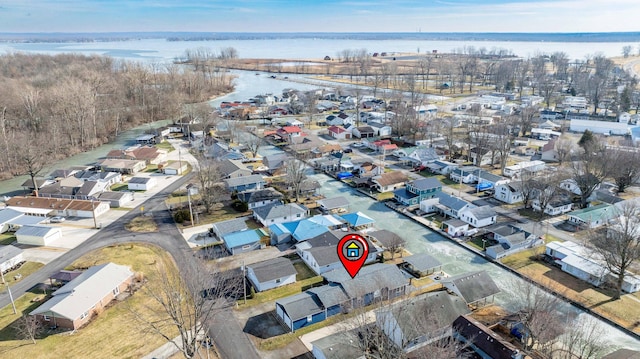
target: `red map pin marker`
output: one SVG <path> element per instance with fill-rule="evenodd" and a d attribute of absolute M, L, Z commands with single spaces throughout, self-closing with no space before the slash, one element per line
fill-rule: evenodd
<path fill-rule="evenodd" d="M 337 246 L 337 253 L 340 260 L 346 270 L 353 279 L 364 264 L 369 253 L 369 246 L 365 238 L 358 234 L 347 234 L 339 242 Z"/>

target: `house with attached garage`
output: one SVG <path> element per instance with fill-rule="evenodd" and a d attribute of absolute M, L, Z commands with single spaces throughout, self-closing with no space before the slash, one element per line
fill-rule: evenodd
<path fill-rule="evenodd" d="M 247 167 L 241 160 L 233 160 L 227 159 L 219 162 L 218 169 L 223 179 L 234 178 L 252 175 L 252 170 Z"/>
<path fill-rule="evenodd" d="M 433 162 L 426 165 L 427 169 L 433 173 L 438 174 L 444 175 L 448 175 L 454 170 L 459 167 L 459 165 L 455 163 L 450 162 L 441 160 L 437 160 Z"/>
<path fill-rule="evenodd" d="M 395 171 L 391 172 L 387 172 L 377 176 L 375 176 L 370 180 L 374 185 L 375 189 L 382 193 L 393 191 L 405 185 L 408 179 L 408 177 L 404 172 L 400 171 Z"/>
<path fill-rule="evenodd" d="M 352 131 L 353 137 L 360 138 L 370 138 L 375 137 L 375 131 L 372 127 L 368 126 L 360 126 L 352 129 Z"/>
<path fill-rule="evenodd" d="M 302 219 L 297 221 L 273 224 L 268 227 L 271 234 L 271 244 L 276 245 L 293 241 L 296 242 L 302 242 L 315 237 L 331 230 L 325 223 L 319 223 L 313 219 L 318 216 L 314 216 L 314 217 Z"/>
<path fill-rule="evenodd" d="M 247 218 L 235 218 L 229 220 L 217 222 L 212 224 L 212 230 L 213 234 L 215 234 L 218 239 L 222 240 L 223 236 L 229 233 L 243 231 L 249 229 L 246 222 Z"/>
<path fill-rule="evenodd" d="M 450 337 L 452 333 L 452 323 L 461 315 L 471 313 L 463 299 L 449 294 L 443 291 L 431 293 L 427 293 L 385 306 L 375 311 L 376 325 L 390 340 L 397 347 L 405 352 L 409 352 L 417 347 L 427 345 L 435 341 Z"/>
<path fill-rule="evenodd" d="M 488 226 L 497 223 L 497 213 L 492 206 L 486 205 L 477 207 L 469 208 L 466 210 L 462 211 L 459 218 L 464 222 L 469 224 L 476 228 L 480 228 Z"/>
<path fill-rule="evenodd" d="M 239 192 L 255 190 L 260 190 L 264 188 L 267 183 L 262 175 L 257 174 L 255 175 L 251 175 L 239 177 L 225 179 L 224 181 L 227 187 L 230 192 Z"/>
<path fill-rule="evenodd" d="M 330 137 L 340 140 L 352 139 L 351 138 L 351 132 L 346 129 L 343 127 L 336 126 L 332 126 L 327 129 Z"/>
<path fill-rule="evenodd" d="M 117 208 L 124 207 L 132 201 L 134 200 L 134 193 L 132 192 L 119 191 L 115 192 L 108 191 L 100 194 L 97 198 L 102 202 L 108 202 L 111 208 Z"/>
<path fill-rule="evenodd" d="M 282 223 L 304 218 L 308 217 L 310 211 L 305 207 L 295 203 L 280 204 L 278 203 L 273 203 L 253 209 L 253 218 L 265 227 L 275 223 Z"/>
<path fill-rule="evenodd" d="M 255 289 L 259 292 L 275 288 L 296 282 L 296 278 L 297 272 L 290 260 L 282 257 L 279 257 L 252 264 L 246 266 L 247 277 Z"/>
<path fill-rule="evenodd" d="M 479 271 L 477 272 L 467 273 L 456 276 L 443 278 L 442 283 L 445 288 L 462 298 L 466 302 L 468 306 L 478 308 L 492 303 L 495 295 L 501 291 L 486 271 Z"/>
<path fill-rule="evenodd" d="M 23 250 L 19 248 L 12 245 L 4 245 L 0 247 L 0 271 L 5 272 L 22 262 L 24 263 Z"/>
<path fill-rule="evenodd" d="M 227 250 L 233 255 L 259 249 L 261 248 L 261 242 L 262 238 L 268 237 L 268 234 L 262 229 L 247 230 L 228 233 L 222 236 L 222 240 Z"/>
<path fill-rule="evenodd" d="M 437 193 L 440 193 L 442 189 L 442 183 L 436 178 L 431 177 L 412 181 L 407 183 L 405 188 L 398 189 L 394 191 L 394 200 L 399 203 L 406 206 L 412 206 L 419 205 L 423 200 L 435 197 Z"/>
<path fill-rule="evenodd" d="M 475 205 L 458 197 L 441 192 L 437 192 L 433 197 L 424 200 L 420 202 L 420 210 L 426 213 L 431 213 L 436 212 L 442 215 L 459 219 L 463 212 L 471 208 L 475 208 Z"/>
<path fill-rule="evenodd" d="M 71 330 L 78 329 L 90 321 L 90 319 L 99 313 L 122 292 L 127 291 L 134 279 L 134 274 L 129 267 L 110 263 L 91 267 L 80 275 L 52 293 L 51 298 L 29 313 L 43 324 L 49 327 L 58 327 Z"/>
<path fill-rule="evenodd" d="M 128 175 L 132 175 L 144 170 L 147 166 L 146 161 L 138 160 L 116 159 L 104 159 L 98 163 L 102 171 L 107 172 L 115 172 Z"/>
<path fill-rule="evenodd" d="M 238 193 L 237 196 L 239 200 L 247 204 L 248 208 L 252 210 L 259 207 L 275 203 L 281 203 L 284 195 L 271 187 L 267 187 L 267 188 L 249 191 L 246 191 Z"/>
<path fill-rule="evenodd" d="M 534 233 L 532 228 L 528 230 L 522 227 L 524 225 L 510 224 L 504 224 L 488 229 L 487 230 L 487 237 L 498 242 L 497 244 L 487 247 L 485 251 L 486 255 L 491 258 L 496 259 L 544 244 L 543 240 L 538 234 Z"/>

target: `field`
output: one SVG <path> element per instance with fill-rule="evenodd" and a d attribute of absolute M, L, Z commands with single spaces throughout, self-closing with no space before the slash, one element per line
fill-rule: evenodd
<path fill-rule="evenodd" d="M 15 332 L 11 326 L 18 316 L 13 314 L 10 306 L 0 309 L 0 358 L 92 358 L 97 359 L 106 358 L 139 358 L 151 352 L 164 343 L 160 337 L 145 333 L 143 329 L 132 317 L 132 311 L 141 311 L 149 306 L 154 307 L 154 302 L 142 290 L 123 301 L 115 303 L 100 314 L 86 326 L 72 333 L 68 332 L 59 334 L 45 333 L 35 346 L 29 341 L 15 339 Z M 144 274 L 149 281 L 155 281 L 153 266 L 161 262 L 173 268 L 172 262 L 166 253 L 152 246 L 138 245 L 121 245 L 101 249 L 75 262 L 70 268 L 85 268 L 93 265 L 111 262 L 130 266 L 134 272 Z M 38 306 L 40 302 L 31 302 L 35 298 L 45 298 L 41 290 L 34 290 L 15 300 L 18 313 L 27 314 Z"/>

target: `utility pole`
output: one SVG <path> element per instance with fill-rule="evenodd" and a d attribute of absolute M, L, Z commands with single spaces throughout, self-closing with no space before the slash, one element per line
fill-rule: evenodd
<path fill-rule="evenodd" d="M 98 228 L 96 220 L 96 217 L 94 203 L 94 199 L 95 198 L 91 197 L 91 207 L 93 220 L 94 224 L 94 228 L 96 229 Z"/>
<path fill-rule="evenodd" d="M 13 297 L 9 285 L 5 280 L 4 275 L 4 271 L 2 270 L 0 270 L 0 274 L 2 281 L 5 285 L 7 289 L 10 299 L 12 305 L 13 313 L 13 314 L 17 314 L 17 312 Z"/>
<path fill-rule="evenodd" d="M 242 265 L 243 283 L 244 302 L 245 305 L 246 303 L 246 295 L 247 297 L 246 290 L 246 283 L 245 266 L 245 262 L 243 259 Z"/>
<path fill-rule="evenodd" d="M 187 188 L 187 194 L 189 207 L 191 226 L 194 227 L 195 225 L 193 218 L 193 214 L 191 201 L 190 196 L 190 188 Z"/>

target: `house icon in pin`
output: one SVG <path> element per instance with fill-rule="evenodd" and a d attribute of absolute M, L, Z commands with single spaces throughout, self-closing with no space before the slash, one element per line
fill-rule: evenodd
<path fill-rule="evenodd" d="M 354 242 L 350 242 L 352 243 L 347 246 L 347 257 L 352 258 L 356 258 L 360 256 L 360 249 L 358 245 Z"/>

